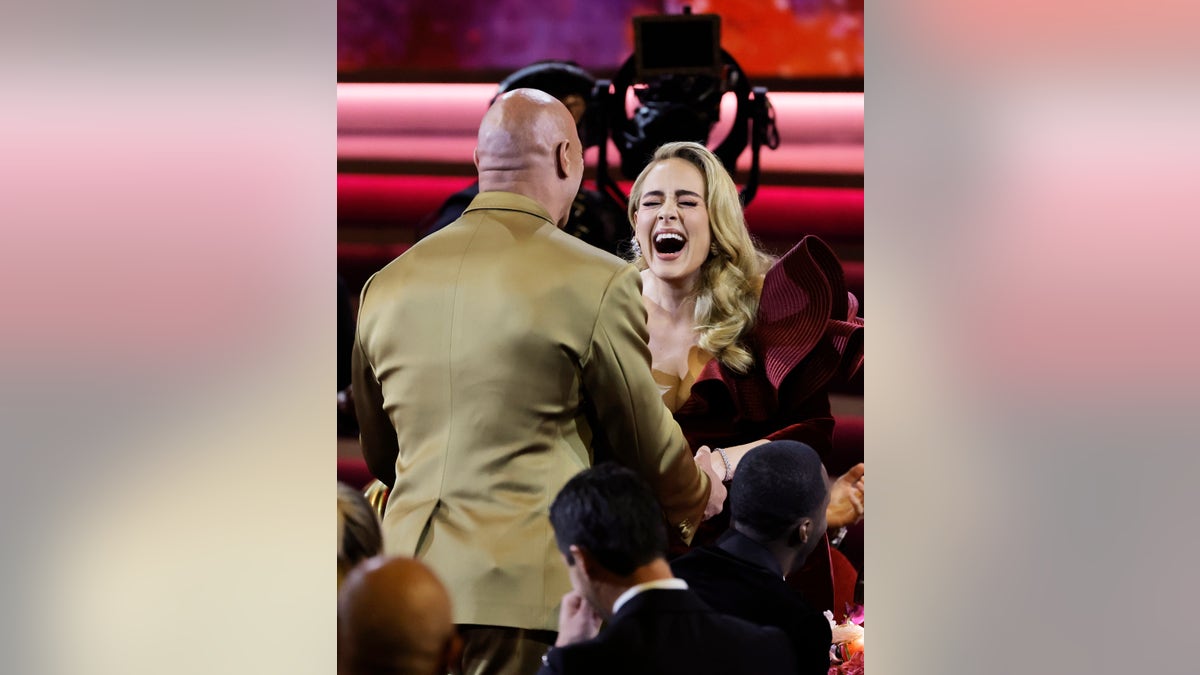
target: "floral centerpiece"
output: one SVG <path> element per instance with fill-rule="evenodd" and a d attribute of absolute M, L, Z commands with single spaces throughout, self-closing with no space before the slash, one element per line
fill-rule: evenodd
<path fill-rule="evenodd" d="M 839 624 L 834 622 L 832 612 L 826 610 L 825 615 L 830 624 L 832 632 L 831 661 L 829 675 L 865 675 L 864 663 L 865 655 L 864 634 L 864 608 L 860 605 L 848 612 L 846 620 Z"/>

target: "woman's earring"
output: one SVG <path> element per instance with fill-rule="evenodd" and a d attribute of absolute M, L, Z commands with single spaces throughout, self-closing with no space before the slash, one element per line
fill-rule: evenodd
<path fill-rule="evenodd" d="M 633 252 L 636 257 L 642 257 L 642 251 L 638 242 L 636 238 L 631 239 L 631 248 Z"/>

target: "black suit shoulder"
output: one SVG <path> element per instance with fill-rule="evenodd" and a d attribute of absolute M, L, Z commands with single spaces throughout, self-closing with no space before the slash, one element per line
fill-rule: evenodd
<path fill-rule="evenodd" d="M 597 637 L 590 641 L 551 650 L 541 674 L 582 675 L 601 674 L 638 675 L 680 672 L 689 675 L 790 675 L 795 673 L 795 660 L 786 636 L 777 629 L 759 626 L 716 612 L 689 591 L 673 590 L 651 590 L 635 596 Z"/>
<path fill-rule="evenodd" d="M 689 587 L 707 604 L 718 611 L 759 625 L 776 627 L 788 635 L 799 664 L 799 672 L 805 675 L 825 675 L 829 666 L 829 652 L 832 636 L 827 619 L 781 579 L 769 571 L 715 547 L 695 549 L 671 563 L 674 574 L 688 582 Z"/>

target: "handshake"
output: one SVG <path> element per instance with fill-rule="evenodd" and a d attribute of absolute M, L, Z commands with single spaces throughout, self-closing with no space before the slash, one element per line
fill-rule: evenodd
<path fill-rule="evenodd" d="M 720 513 L 728 493 L 725 483 L 730 482 L 738 464 L 751 449 L 768 442 L 766 439 L 715 451 L 704 445 L 695 453 L 694 460 L 699 468 L 709 476 L 712 487 L 704 515 L 706 520 Z M 865 514 L 865 463 L 859 463 L 833 481 L 830 490 L 830 502 L 826 512 L 828 529 L 835 530 L 861 522 Z"/>

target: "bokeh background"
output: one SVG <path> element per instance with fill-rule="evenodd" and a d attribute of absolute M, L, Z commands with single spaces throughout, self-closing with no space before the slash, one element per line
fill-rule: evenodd
<path fill-rule="evenodd" d="M 496 82 L 506 74 L 540 59 L 569 60 L 592 72 L 614 71 L 634 50 L 632 17 L 647 14 L 680 14 L 687 5 L 697 14 L 714 13 L 722 16 L 722 45 L 752 78 L 863 77 L 863 0 L 697 0 L 689 3 L 676 0 L 555 0 L 541 4 L 520 0 L 338 0 L 338 70 L 340 79 L 351 81 L 406 81 L 439 82 L 467 79 Z"/>
<path fill-rule="evenodd" d="M 0 71 L 6 84 L 0 134 L 0 272 L 4 280 L 0 413 L 4 560 L 0 671 L 17 673 L 329 673 L 334 667 L 333 516 L 328 446 L 335 433 L 328 385 L 334 378 L 335 160 L 336 13 L 331 3 L 277 2 L 24 2 L 0 11 Z M 1074 2 L 1031 4 L 923 0 L 910 3 L 867 2 L 866 285 L 872 300 L 866 439 L 872 482 L 866 563 L 872 568 L 869 665 L 876 673 L 1190 673 L 1197 543 L 1191 532 L 1197 461 L 1197 221 L 1197 10 L 1193 3 Z"/>

